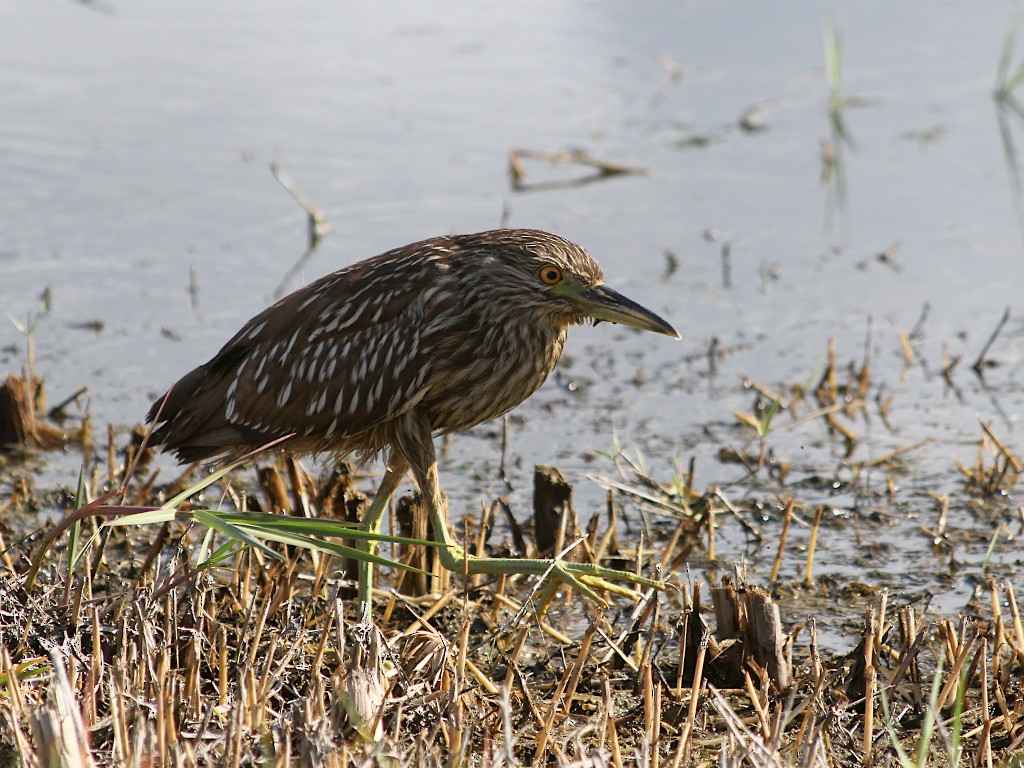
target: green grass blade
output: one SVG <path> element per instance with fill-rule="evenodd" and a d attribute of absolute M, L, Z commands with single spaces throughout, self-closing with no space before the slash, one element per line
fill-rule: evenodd
<path fill-rule="evenodd" d="M 997 96 L 1006 96 L 1012 88 L 1009 82 L 1008 78 L 1015 45 L 1015 40 L 1018 11 L 1018 4 L 1014 3 L 1008 23 L 997 71 L 996 84 L 996 90 Z"/>
<path fill-rule="evenodd" d="M 769 434 L 773 418 L 780 409 L 781 405 L 779 399 L 774 399 L 767 415 L 759 421 L 758 432 L 760 437 L 763 438 Z"/>
<path fill-rule="evenodd" d="M 441 547 L 438 542 L 377 533 L 372 534 L 364 530 L 356 523 L 318 518 L 310 518 L 259 512 L 208 511 L 226 522 L 255 529 L 273 532 L 294 532 L 309 536 L 323 536 L 356 540 L 384 542 L 416 546 Z"/>
<path fill-rule="evenodd" d="M 835 23 L 828 0 L 822 3 L 823 29 L 823 36 L 826 64 L 826 79 L 831 94 L 835 97 L 842 91 L 842 73 L 844 53 L 843 31 Z"/>
<path fill-rule="evenodd" d="M 213 542 L 215 530 L 208 528 L 197 552 L 197 561 L 201 563 L 205 562 Z"/>
<path fill-rule="evenodd" d="M 208 528 L 201 544 L 197 552 L 197 569 L 208 569 L 220 564 L 245 549 L 245 545 L 239 545 L 237 541 L 233 539 L 221 545 L 210 552 L 216 532 L 214 528 Z"/>
<path fill-rule="evenodd" d="M 1007 82 L 1005 90 L 1010 93 L 1017 88 L 1024 79 L 1024 67 L 1017 70 L 1013 76 Z"/>
<path fill-rule="evenodd" d="M 18 681 L 24 682 L 44 675 L 49 676 L 52 672 L 48 658 L 44 657 L 35 657 L 12 665 L 12 669 Z M 0 674 L 0 696 L 7 696 L 8 692 L 6 689 L 10 682 L 7 674 Z"/>
<path fill-rule="evenodd" d="M 296 533 L 282 533 L 265 530 L 260 530 L 255 534 L 265 539 L 326 554 L 336 555 L 365 562 L 369 562 L 379 565 L 393 567 L 421 574 L 425 572 L 412 566 L 358 549 Z"/>
<path fill-rule="evenodd" d="M 115 518 L 106 521 L 102 524 L 107 527 L 133 525 L 132 526 L 150 525 L 160 523 L 171 522 L 177 518 L 177 509 L 160 507 L 155 509 Z"/>
<path fill-rule="evenodd" d="M 198 510 L 189 514 L 193 520 L 226 535 L 239 542 L 259 549 L 268 555 L 276 559 L 283 560 L 283 556 L 266 545 L 259 538 L 255 537 L 245 530 L 220 518 L 217 514 L 209 510 Z"/>
<path fill-rule="evenodd" d="M 244 463 L 245 459 L 239 459 L 211 473 L 198 482 L 187 488 L 163 504 L 161 508 L 168 509 L 175 509 L 188 499 L 204 490 L 211 485 Z"/>
<path fill-rule="evenodd" d="M 238 550 L 232 550 L 233 543 L 256 547 L 277 559 L 282 559 L 281 555 L 268 547 L 263 541 L 271 541 L 308 550 L 420 573 L 424 571 L 397 561 L 348 546 L 317 538 L 308 532 L 315 531 L 324 535 L 387 541 L 403 544 L 441 546 L 437 543 L 384 535 L 371 535 L 364 531 L 354 531 L 349 523 L 300 518 L 264 513 L 223 512 L 212 510 L 197 510 L 187 514 L 196 522 L 229 536 L 233 542 L 223 545 L 202 562 L 200 567 L 211 567 L 231 557 Z"/>
<path fill-rule="evenodd" d="M 942 715 L 937 710 L 938 697 L 942 686 L 942 671 L 945 660 L 945 649 L 940 649 L 937 661 L 935 673 L 927 707 L 924 716 L 920 732 L 916 762 L 917 766 L 927 766 L 927 758 L 936 720 Z"/>
<path fill-rule="evenodd" d="M 949 755 L 949 765 L 954 766 L 960 765 L 963 751 L 962 744 L 966 692 L 969 686 L 969 665 L 964 665 L 961 670 L 959 682 L 954 702 L 953 729 L 949 739 L 948 749 Z"/>
<path fill-rule="evenodd" d="M 896 753 L 899 764 L 902 768 L 915 768 L 915 764 L 901 744 L 894 727 L 886 689 L 883 687 L 880 692 L 880 697 L 885 725 L 891 743 Z"/>
<path fill-rule="evenodd" d="M 201 560 L 197 566 L 198 569 L 205 569 L 212 568 L 231 558 L 243 550 L 246 546 L 238 545 L 238 541 L 232 540 L 223 544 L 211 553 L 205 560 Z"/>
<path fill-rule="evenodd" d="M 982 563 L 982 572 L 987 573 L 989 569 L 989 565 L 991 557 L 995 549 L 1000 533 L 1001 528 L 997 527 L 994 532 L 993 536 L 988 547 Z"/>
<path fill-rule="evenodd" d="M 85 547 L 80 546 L 81 528 L 81 522 L 77 520 L 73 523 L 69 533 L 68 563 L 67 584 L 71 583 L 73 571 Z M 85 494 L 84 475 L 85 467 L 83 463 L 78 479 L 74 504 L 76 511 L 84 505 Z"/>

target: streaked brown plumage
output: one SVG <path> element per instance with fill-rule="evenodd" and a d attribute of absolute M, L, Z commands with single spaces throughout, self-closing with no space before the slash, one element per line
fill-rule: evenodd
<path fill-rule="evenodd" d="M 396 249 L 330 274 L 289 295 L 250 320 L 210 361 L 184 376 L 150 409 L 149 420 L 158 419 L 152 440 L 185 461 L 237 456 L 281 436 L 295 434 L 283 447 L 292 451 L 373 454 L 389 448 L 389 467 L 367 524 L 376 525 L 387 499 L 410 467 L 429 504 L 443 505 L 436 483 L 432 435 L 463 430 L 501 415 L 522 402 L 542 384 L 559 359 L 569 326 L 591 319 L 618 322 L 679 337 L 665 321 L 604 286 L 601 267 L 582 248 L 558 236 L 539 231 L 505 229 L 466 235 L 434 238 Z"/>

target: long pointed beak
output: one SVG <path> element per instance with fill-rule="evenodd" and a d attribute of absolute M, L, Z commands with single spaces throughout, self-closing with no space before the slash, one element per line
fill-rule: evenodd
<path fill-rule="evenodd" d="M 605 285 L 595 285 L 581 291 L 578 295 L 578 300 L 584 313 L 596 320 L 608 321 L 666 335 L 677 339 L 681 338 L 678 332 L 666 321 L 654 313 Z"/>

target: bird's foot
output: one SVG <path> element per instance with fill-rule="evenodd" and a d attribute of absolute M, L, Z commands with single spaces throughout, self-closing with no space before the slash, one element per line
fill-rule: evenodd
<path fill-rule="evenodd" d="M 665 584 L 661 581 L 640 576 L 636 574 L 587 563 L 577 563 L 556 559 L 491 558 L 468 555 L 461 546 L 449 541 L 437 550 L 442 566 L 455 573 L 471 574 L 512 575 L 516 574 L 531 575 L 568 585 L 579 590 L 584 596 L 600 606 L 607 604 L 600 592 L 605 591 L 632 598 L 637 596 L 636 592 L 625 585 L 658 589 L 665 589 Z"/>

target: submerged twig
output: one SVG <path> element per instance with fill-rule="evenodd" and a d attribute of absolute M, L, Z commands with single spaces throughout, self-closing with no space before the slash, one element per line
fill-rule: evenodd
<path fill-rule="evenodd" d="M 988 352 L 1010 317 L 1011 311 L 1010 307 L 1007 307 L 992 333 L 986 342 L 973 365 L 972 368 L 979 377 L 983 376 L 982 368 L 987 365 L 992 365 L 992 363 L 987 362 L 986 359 Z"/>
<path fill-rule="evenodd" d="M 269 167 L 275 178 L 307 214 L 308 220 L 308 240 L 310 249 L 314 248 L 329 231 L 330 227 L 319 210 L 308 196 L 304 194 L 287 172 L 280 168 L 277 162 L 272 162 Z"/>
<path fill-rule="evenodd" d="M 549 151 L 517 149 L 510 151 L 508 158 L 511 183 L 514 190 L 521 191 L 562 188 L 579 186 L 616 176 L 646 174 L 647 168 L 627 166 L 596 158 L 585 151 L 577 149 L 561 151 Z M 522 159 L 536 159 L 555 165 L 570 164 L 579 165 L 595 169 L 594 174 L 573 179 L 542 182 L 527 182 Z"/>

